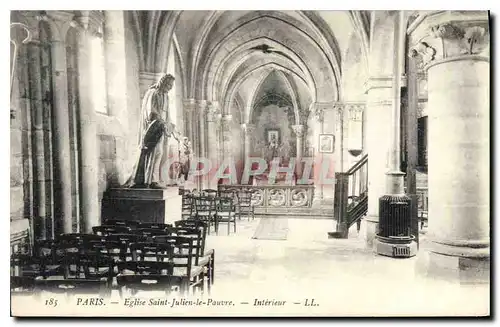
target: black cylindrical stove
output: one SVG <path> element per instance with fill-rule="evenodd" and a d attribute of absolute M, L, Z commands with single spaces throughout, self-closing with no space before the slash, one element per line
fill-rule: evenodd
<path fill-rule="evenodd" d="M 379 231 L 378 235 L 382 237 L 395 237 L 399 238 L 403 237 L 411 237 L 411 198 L 404 194 L 402 195 L 385 195 L 379 199 Z"/>
<path fill-rule="evenodd" d="M 379 199 L 379 229 L 376 237 L 378 242 L 376 249 L 379 254 L 395 257 L 410 257 L 415 255 L 416 247 L 415 238 L 412 234 L 411 215 L 411 198 L 406 195 L 402 194 L 400 195 L 385 195 Z"/>

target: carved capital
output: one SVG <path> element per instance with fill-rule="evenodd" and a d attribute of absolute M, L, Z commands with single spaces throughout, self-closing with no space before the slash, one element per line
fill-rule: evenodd
<path fill-rule="evenodd" d="M 363 103 L 351 103 L 346 105 L 346 110 L 347 108 L 349 120 L 354 122 L 358 122 L 362 121 L 362 116 L 365 108 L 365 104 Z"/>
<path fill-rule="evenodd" d="M 216 123 L 217 125 L 220 124 L 220 123 L 222 116 L 219 108 L 217 103 L 210 103 L 206 108 L 207 121 Z"/>
<path fill-rule="evenodd" d="M 197 100 L 197 105 L 199 114 L 202 120 L 205 120 L 205 118 L 207 114 L 208 102 L 205 100 L 199 100 L 198 102 Z"/>
<path fill-rule="evenodd" d="M 250 136 L 251 135 L 252 135 L 256 128 L 257 127 L 253 124 L 247 123 L 243 124 L 241 124 L 241 126 L 246 135 Z"/>
<path fill-rule="evenodd" d="M 66 35 L 68 30 L 71 26 L 71 22 L 72 22 L 75 15 L 72 11 L 53 10 L 49 11 L 42 11 L 37 14 L 36 17 L 37 20 L 46 22 L 50 25 L 51 31 L 51 40 L 58 42 L 65 42 Z"/>
<path fill-rule="evenodd" d="M 222 128 L 223 132 L 227 133 L 230 132 L 231 128 L 232 119 L 233 119 L 232 115 L 223 115 L 221 121 Z"/>
<path fill-rule="evenodd" d="M 300 122 L 304 124 L 307 124 L 307 122 L 311 113 L 311 110 L 305 108 L 301 110 L 299 110 Z"/>
<path fill-rule="evenodd" d="M 437 63 L 444 61 L 470 58 L 472 56 L 482 57 L 489 61 L 489 25 L 487 12 L 472 12 L 466 13 L 459 11 L 447 11 L 430 15 L 416 28 L 411 37 L 412 40 L 419 40 L 410 48 L 409 57 L 417 61 L 417 68 L 427 68 Z"/>
<path fill-rule="evenodd" d="M 323 106 L 318 103 L 312 103 L 310 107 L 310 111 L 313 115 L 316 121 L 321 122 L 325 121 L 324 120 L 324 110 L 325 110 L 324 106 Z"/>
<path fill-rule="evenodd" d="M 189 114 L 191 113 L 195 110 L 196 106 L 196 101 L 193 99 L 185 99 L 183 102 L 183 107 L 185 112 Z"/>
<path fill-rule="evenodd" d="M 292 125 L 292 128 L 294 132 L 298 138 L 302 138 L 304 135 L 304 125 Z"/>
<path fill-rule="evenodd" d="M 105 18 L 103 11 L 93 10 L 88 11 L 81 11 L 79 16 L 75 17 L 74 21 L 79 24 L 82 28 L 96 37 L 103 37 L 103 25 Z"/>

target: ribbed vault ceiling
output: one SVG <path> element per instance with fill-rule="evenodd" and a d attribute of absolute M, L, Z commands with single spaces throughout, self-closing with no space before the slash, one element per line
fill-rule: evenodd
<path fill-rule="evenodd" d="M 175 36 L 178 58 L 182 68 L 184 97 L 218 103 L 224 111 L 228 112 L 236 99 L 239 103 L 238 107 L 243 108 L 242 118 L 248 119 L 251 108 L 251 103 L 259 89 L 258 84 L 271 73 L 277 75 L 287 90 L 294 92 L 298 107 L 307 106 L 306 101 L 333 102 L 339 99 L 342 71 L 342 56 L 346 51 L 353 34 L 360 40 L 364 53 L 367 49 L 370 23 L 368 13 L 360 11 L 220 11 L 158 11 L 154 12 L 135 12 L 131 15 L 138 26 L 137 33 L 141 42 L 144 70 L 159 71 L 166 67 L 166 54 L 171 44 L 165 41 Z"/>

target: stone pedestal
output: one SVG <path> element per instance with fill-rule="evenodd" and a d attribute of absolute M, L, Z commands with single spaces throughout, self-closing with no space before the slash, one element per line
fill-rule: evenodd
<path fill-rule="evenodd" d="M 180 218 L 181 203 L 177 188 L 159 189 L 143 189 L 121 188 L 116 188 L 105 192 L 102 201 L 102 221 L 109 219 L 134 220 L 142 222 L 150 222 L 159 223 L 172 222 Z"/>

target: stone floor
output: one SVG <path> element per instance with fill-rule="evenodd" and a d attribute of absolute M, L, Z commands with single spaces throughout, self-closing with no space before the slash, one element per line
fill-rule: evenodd
<path fill-rule="evenodd" d="M 287 241 L 257 240 L 251 238 L 259 222 L 259 218 L 249 222 L 244 218 L 238 224 L 236 234 L 227 235 L 227 228 L 221 228 L 218 237 L 212 234 L 208 237 L 207 246 L 216 250 L 216 280 L 211 296 L 222 299 L 229 299 L 249 303 L 227 311 L 221 309 L 221 314 L 230 313 L 274 315 L 282 314 L 350 316 L 363 315 L 375 316 L 400 315 L 484 315 L 489 314 L 489 285 L 463 285 L 423 277 L 414 273 L 418 257 L 406 259 L 395 259 L 376 255 L 366 248 L 363 238 L 354 229 L 348 239 L 328 239 L 326 232 L 333 230 L 333 222 L 328 220 L 288 219 L 289 231 Z M 254 306 L 255 299 L 285 301 L 290 305 L 278 306 Z M 305 299 L 313 299 L 318 306 L 305 306 Z"/>
<path fill-rule="evenodd" d="M 165 295 L 161 290 L 126 296 L 120 299 L 117 291 L 112 292 L 112 298 L 99 307 L 75 305 L 78 298 L 59 299 L 58 306 L 50 308 L 34 299 L 13 298 L 12 307 L 15 315 L 32 315 L 131 316 L 351 316 L 487 316 L 490 311 L 489 285 L 462 285 L 443 280 L 428 279 L 416 274 L 416 265 L 420 255 L 407 259 L 395 259 L 376 255 L 366 249 L 363 237 L 353 229 L 348 239 L 328 239 L 327 232 L 333 230 L 333 221 L 321 219 L 288 219 L 288 234 L 286 240 L 258 240 L 252 238 L 261 218 L 249 221 L 244 218 L 237 224 L 237 233 L 227 234 L 227 229 L 222 226 L 218 235 L 211 234 L 207 240 L 207 247 L 215 249 L 215 281 L 210 294 L 205 293 L 200 300 L 202 304 L 189 304 L 175 295 L 169 299 L 168 305 L 148 305 L 152 299 L 157 299 L 157 303 L 165 303 Z M 133 301 L 143 301 L 143 305 L 130 305 Z M 41 300 L 46 301 L 50 297 L 42 296 Z M 425 245 L 425 236 L 421 244 Z"/>

